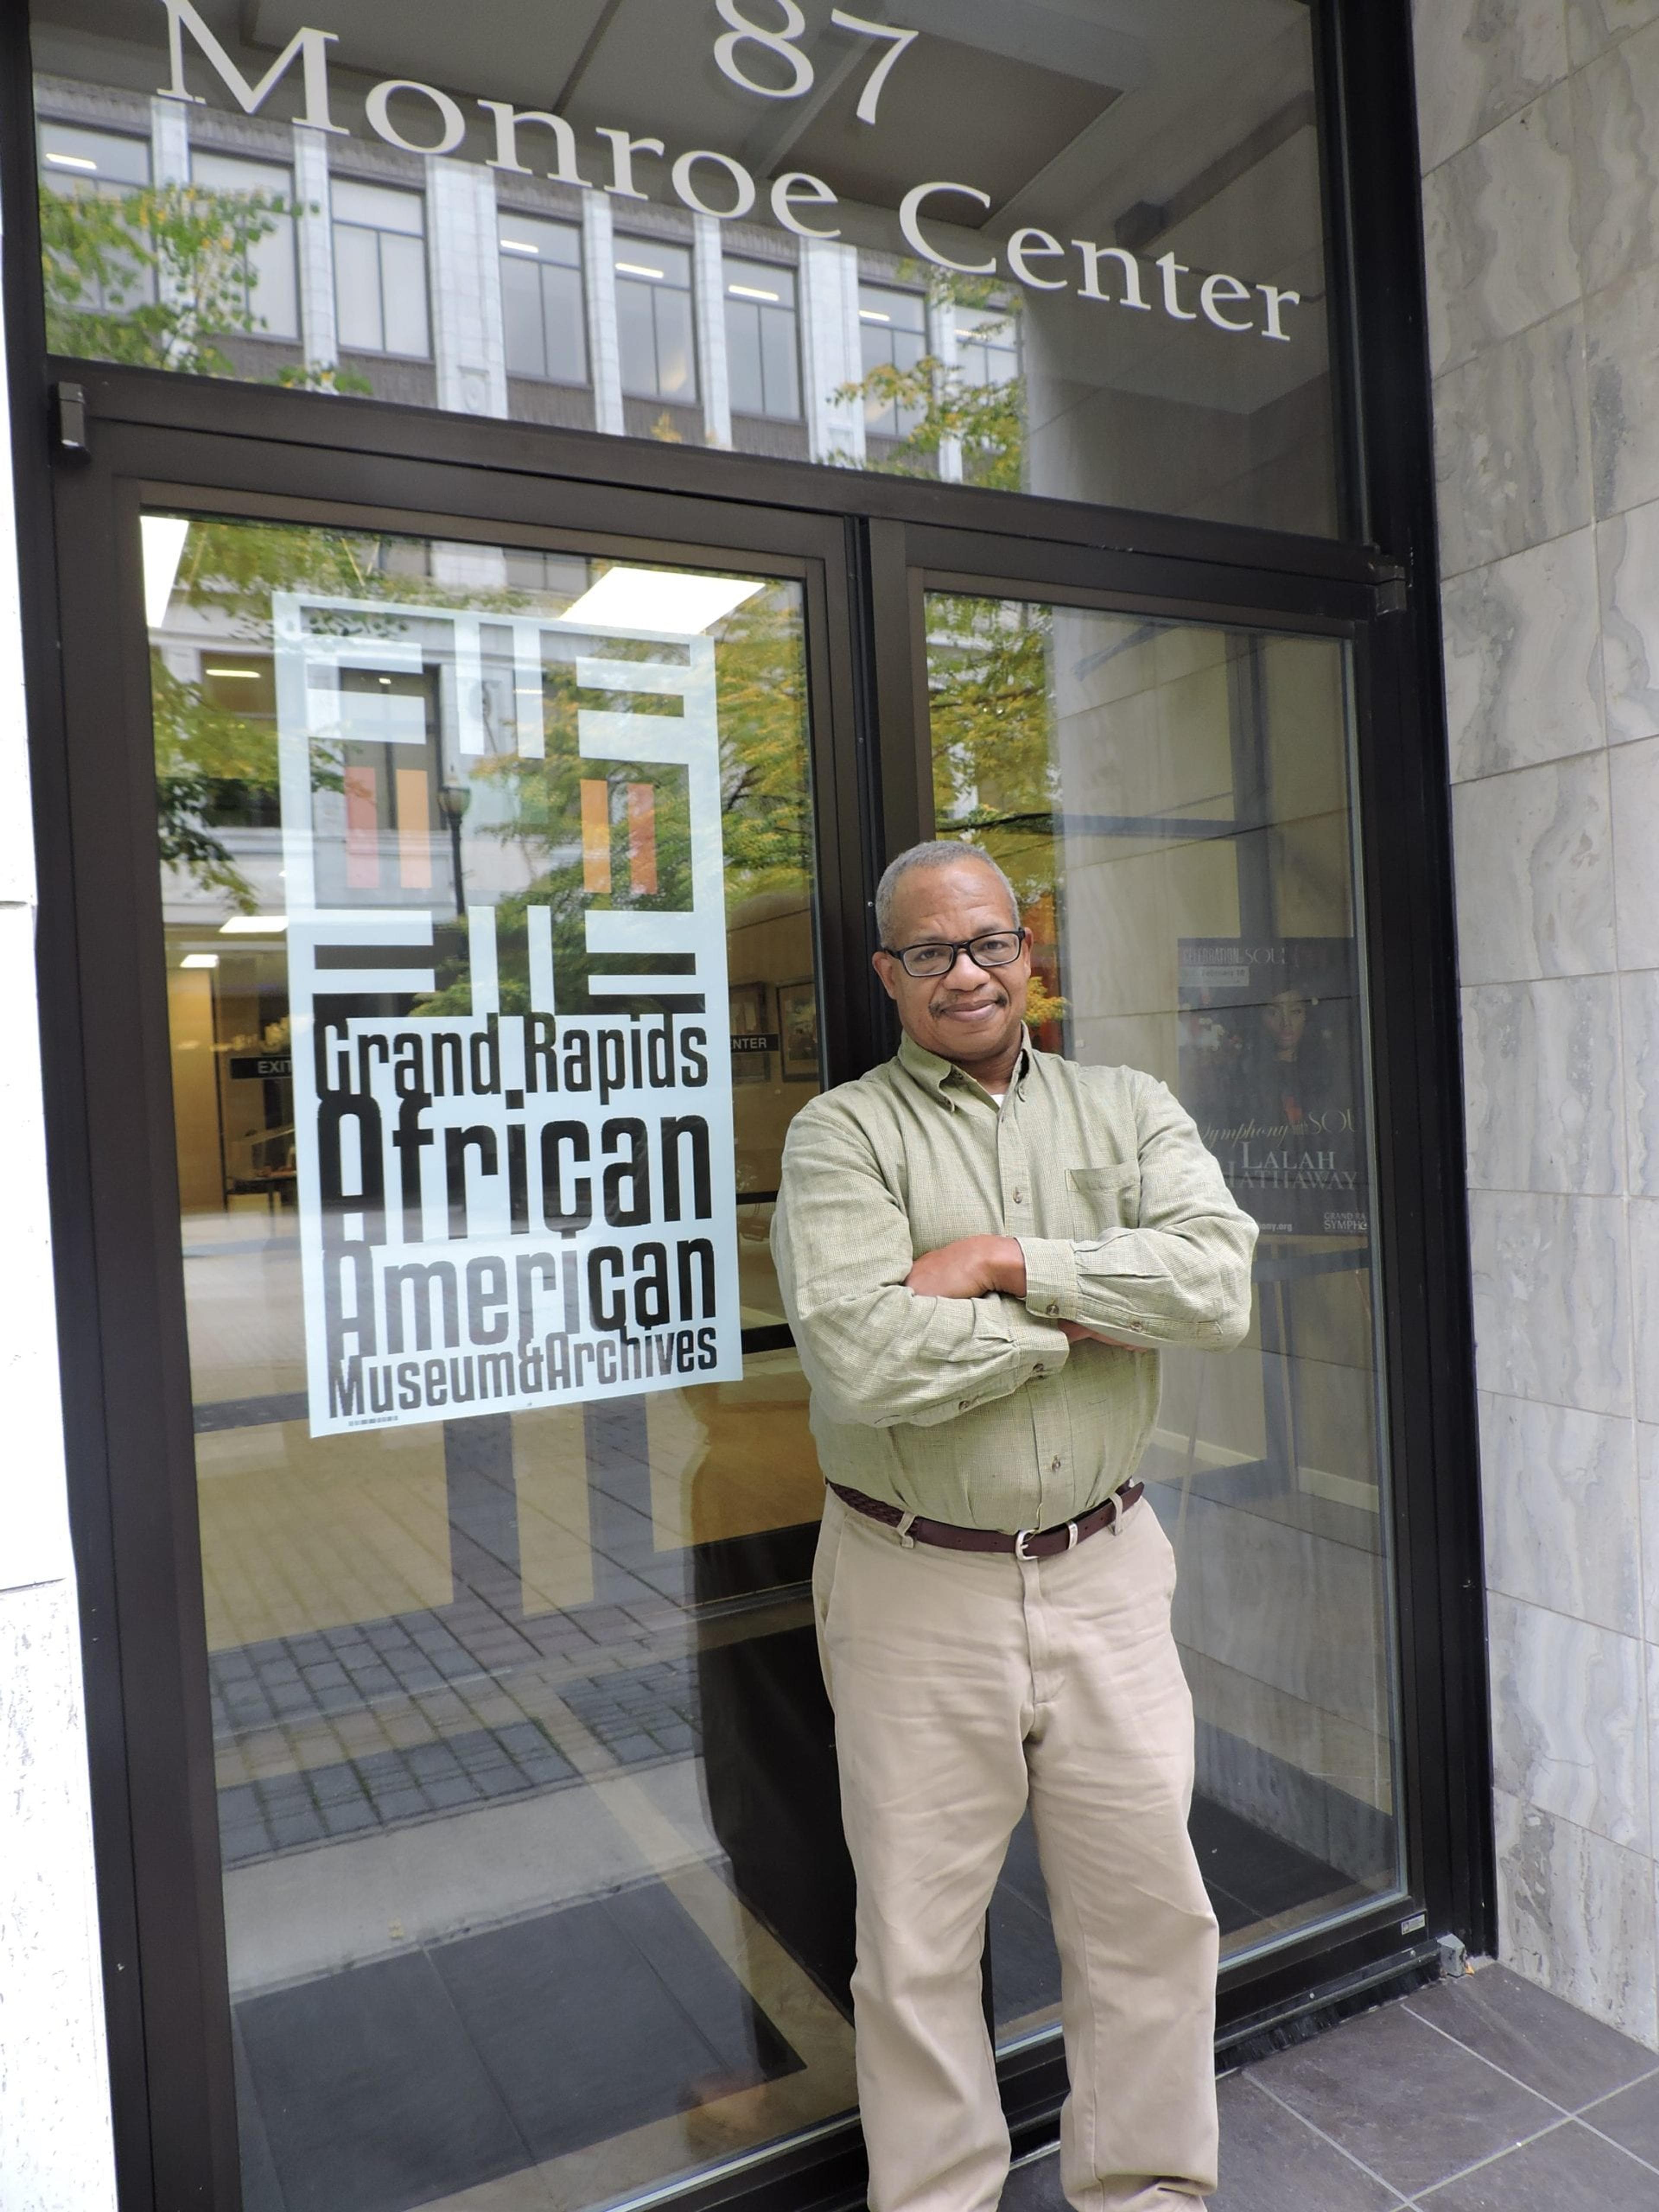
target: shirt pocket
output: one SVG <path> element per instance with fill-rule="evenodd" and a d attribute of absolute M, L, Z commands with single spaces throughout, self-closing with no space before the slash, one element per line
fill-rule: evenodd
<path fill-rule="evenodd" d="M 1074 1238 L 1092 1242 L 1117 1230 L 1138 1227 L 1139 1216 L 1140 1175 L 1138 1163 L 1104 1167 L 1077 1168 L 1066 1170 L 1067 1195 Z"/>

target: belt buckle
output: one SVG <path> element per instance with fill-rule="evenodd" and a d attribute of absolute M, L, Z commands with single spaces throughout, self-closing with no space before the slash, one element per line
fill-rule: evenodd
<path fill-rule="evenodd" d="M 1023 1563 L 1036 1563 L 1036 1556 L 1025 1549 L 1027 1540 L 1038 1532 L 1030 1528 L 1022 1528 L 1016 1533 L 1013 1549 L 1015 1558 Z"/>

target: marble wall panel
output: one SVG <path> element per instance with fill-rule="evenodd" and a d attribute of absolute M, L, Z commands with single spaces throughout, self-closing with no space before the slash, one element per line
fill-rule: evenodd
<path fill-rule="evenodd" d="M 1424 204 L 1431 363 L 1437 376 L 1496 340 L 1508 337 L 1572 303 L 1578 296 L 1578 265 L 1572 239 L 1573 93 L 1564 82 L 1456 154 L 1425 178 Z"/>
<path fill-rule="evenodd" d="M 1641 1530 L 1641 1559 L 1644 1634 L 1650 1644 L 1659 1646 L 1659 1425 L 1638 1421 L 1635 1425 L 1638 1480 Z M 1650 1717 L 1659 1722 L 1659 1705 L 1650 1701 Z M 1659 1829 L 1656 1829 L 1656 1843 L 1659 1844 Z"/>
<path fill-rule="evenodd" d="M 1653 2047 L 1659 2048 L 1659 1989 L 1653 1972 L 1656 1933 L 1653 1862 L 1645 1855 L 1612 1843 L 1501 1790 L 1496 1795 L 1500 1955 L 1504 1962 L 1533 1981 Z"/>
<path fill-rule="evenodd" d="M 1628 1229 L 1632 1282 L 1631 1292 L 1635 1373 L 1635 1411 L 1640 1421 L 1659 1421 L 1659 1199 L 1634 1199 L 1629 1201 Z"/>
<path fill-rule="evenodd" d="M 116 2201 L 106 2061 L 76 1605 L 72 1584 L 61 1581 L 0 1595 L 0 1859 L 7 1889 L 0 1927 L 0 2204 L 24 2212 L 113 2212 Z"/>
<path fill-rule="evenodd" d="M 1659 737 L 1612 748 L 1609 757 L 1609 798 L 1612 812 L 1618 963 L 1623 969 L 1659 969 Z"/>
<path fill-rule="evenodd" d="M 1482 351 L 1437 380 L 1435 397 L 1436 441 L 1442 574 L 1453 576 L 1539 544 L 1589 522 L 1592 510 L 1585 459 L 1589 447 L 1590 423 L 1581 312 L 1573 307 Z M 1621 422 L 1629 410 L 1622 401 L 1613 410 Z M 1623 343 L 1622 327 L 1608 341 Z"/>
<path fill-rule="evenodd" d="M 1659 254 L 1659 21 L 1614 46 L 1570 80 L 1575 173 L 1574 222 L 1583 291 L 1588 295 L 1652 268 Z"/>
<path fill-rule="evenodd" d="M 1650 271 L 1642 271 L 1587 299 L 1584 307 L 1589 417 L 1595 514 L 1604 518 L 1659 497 L 1659 380 L 1653 368 L 1659 354 L 1659 287 Z"/>
<path fill-rule="evenodd" d="M 1491 1589 L 1632 1638 L 1644 1633 L 1642 1534 L 1646 1525 L 1639 1502 L 1635 1424 L 1483 1390 L 1480 1400 L 1481 1466 L 1487 1582 Z M 1659 1515 L 1659 1488 L 1651 1501 Z"/>
<path fill-rule="evenodd" d="M 1613 1416 L 1632 1412 L 1629 1266 L 1623 1200 L 1613 1199 L 1474 1192 L 1470 1193 L 1471 1253 L 1478 1382 L 1481 1389 Z"/>
<path fill-rule="evenodd" d="M 1652 502 L 1596 525 L 1606 731 L 1609 743 L 1631 742 L 1659 733 L 1659 502 Z"/>
<path fill-rule="evenodd" d="M 1613 893 L 1606 763 L 1600 753 L 1464 783 L 1454 793 L 1454 835 L 1459 946 L 1462 981 L 1468 986 L 1607 971 L 1614 966 Z"/>
<path fill-rule="evenodd" d="M 1625 1146 L 1620 1078 L 1618 981 L 1612 975 L 1481 987 L 1462 993 L 1466 1125 L 1472 1188 L 1610 1194 L 1623 1188 Z"/>
<path fill-rule="evenodd" d="M 1565 25 L 1559 0 L 1413 0 L 1413 24 L 1421 161 L 1425 173 L 1538 96 L 1567 73 Z"/>
<path fill-rule="evenodd" d="M 1453 779 L 1460 781 L 1591 750 L 1603 737 L 1597 540 L 1588 527 L 1450 580 L 1442 596 L 1449 746 Z"/>
<path fill-rule="evenodd" d="M 1591 60 L 1614 41 L 1659 18 L 1659 0 L 1566 0 L 1565 9 L 1570 62 L 1575 69 Z"/>
<path fill-rule="evenodd" d="M 1639 1640 L 1493 1593 L 1488 1608 L 1494 1771 L 1496 1785 L 1547 1813 L 1566 1818 L 1612 1842 L 1647 1852 L 1651 1847 L 1645 1719 L 1644 1651 Z"/>
<path fill-rule="evenodd" d="M 1626 1165 L 1626 1188 L 1634 1195 L 1659 1199 L 1659 971 L 1645 970 L 1620 975 L 1621 1054 L 1625 1087 Z"/>

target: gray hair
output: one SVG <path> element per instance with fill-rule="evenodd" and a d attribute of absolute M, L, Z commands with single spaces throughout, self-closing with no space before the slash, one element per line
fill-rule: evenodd
<path fill-rule="evenodd" d="M 983 866 L 995 878 L 1008 899 L 1012 921 L 1017 927 L 1021 921 L 1019 902 L 1009 878 L 990 855 L 976 846 L 960 840 L 935 840 L 918 844 L 898 854 L 889 863 L 879 881 L 875 897 L 875 909 L 879 943 L 889 945 L 898 886 L 905 877 L 917 871 L 936 868 L 968 860 Z"/>

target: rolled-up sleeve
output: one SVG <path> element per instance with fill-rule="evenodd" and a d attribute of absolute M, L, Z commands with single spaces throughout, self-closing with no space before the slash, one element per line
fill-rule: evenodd
<path fill-rule="evenodd" d="M 975 1298 L 919 1297 L 903 1285 L 915 1256 L 905 1209 L 884 1177 L 869 1139 L 834 1103 L 816 1100 L 796 1117 L 787 1136 L 770 1239 L 785 1309 L 814 1396 L 831 1419 L 873 1426 L 943 1423 L 1063 1366 L 1070 1347 L 1062 1330 L 1017 1298 L 994 1294 Z"/>
<path fill-rule="evenodd" d="M 1251 1267 L 1257 1225 L 1237 1205 L 1191 1118 L 1162 1083 L 1146 1076 L 1136 1085 L 1139 1193 L 1136 1224 L 1085 1242 L 1022 1237 L 1027 1277 L 1025 1307 L 1038 1319 L 1073 1321 L 1123 1342 L 1146 1348 L 1183 1346 L 1224 1351 L 1239 1344 L 1249 1329 L 1251 1308 Z"/>

